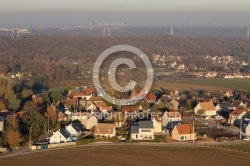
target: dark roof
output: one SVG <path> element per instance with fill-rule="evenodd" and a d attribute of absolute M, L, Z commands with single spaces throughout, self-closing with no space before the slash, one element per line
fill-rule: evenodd
<path fill-rule="evenodd" d="M 78 132 L 82 131 L 81 130 L 81 129 L 76 123 L 72 122 L 72 124 L 71 124 L 74 129 Z"/>
<path fill-rule="evenodd" d="M 219 103 L 220 108 L 231 108 L 232 106 L 230 102 L 226 103 Z"/>
<path fill-rule="evenodd" d="M 131 133 L 135 134 L 133 133 L 139 133 L 139 126 L 131 126 Z"/>
<path fill-rule="evenodd" d="M 153 128 L 153 121 L 139 121 L 139 128 Z"/>
<path fill-rule="evenodd" d="M 180 124 L 180 122 L 176 121 L 171 121 L 170 123 L 169 121 L 166 127 L 168 129 L 172 129 L 178 124 Z"/>
<path fill-rule="evenodd" d="M 70 137 L 69 133 L 66 132 L 65 128 L 60 128 L 60 132 L 66 139 Z"/>

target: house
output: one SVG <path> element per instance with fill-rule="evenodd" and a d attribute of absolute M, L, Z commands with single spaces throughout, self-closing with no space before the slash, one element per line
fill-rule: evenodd
<path fill-rule="evenodd" d="M 87 120 L 88 120 L 90 116 L 89 113 L 85 112 L 75 112 L 77 113 L 73 113 L 71 117 L 73 117 L 70 119 L 74 120 L 78 120 L 83 124 L 85 124 Z"/>
<path fill-rule="evenodd" d="M 50 144 L 57 143 L 62 143 L 71 141 L 71 139 L 70 134 L 63 128 L 59 128 L 61 129 L 57 131 L 53 133 L 53 134 L 50 138 Z"/>
<path fill-rule="evenodd" d="M 12 114 L 11 113 L 10 111 L 6 110 L 2 110 L 1 109 L 0 114 L 1 117 L 6 119 L 8 115 Z"/>
<path fill-rule="evenodd" d="M 0 131 L 4 131 L 4 120 L 0 115 Z"/>
<path fill-rule="evenodd" d="M 162 95 L 158 100 L 158 101 L 156 102 L 165 104 L 171 101 L 170 100 L 170 99 L 168 95 Z"/>
<path fill-rule="evenodd" d="M 72 136 L 79 136 L 81 133 L 81 127 L 76 124 L 77 123 L 72 122 L 72 123 L 67 126 L 66 126 L 65 130 Z"/>
<path fill-rule="evenodd" d="M 224 111 L 233 110 L 233 108 L 230 102 L 221 102 L 223 103 L 218 103 L 215 108 L 217 112 L 220 111 Z"/>
<path fill-rule="evenodd" d="M 178 111 L 179 109 L 179 102 L 174 99 L 170 101 L 169 104 L 169 109 L 172 111 Z"/>
<path fill-rule="evenodd" d="M 240 126 L 240 123 L 242 123 L 241 120 L 243 120 L 244 116 L 247 115 L 245 111 L 243 110 L 236 109 L 230 113 L 229 116 L 228 123 L 233 124 L 237 126 Z"/>
<path fill-rule="evenodd" d="M 245 130 L 245 134 L 248 136 L 250 136 L 250 124 L 249 122 Z"/>
<path fill-rule="evenodd" d="M 243 101 L 234 100 L 234 102 L 233 100 L 231 104 L 234 110 L 235 109 L 236 109 L 240 107 L 246 107 L 247 104 L 242 102 Z"/>
<path fill-rule="evenodd" d="M 136 118 L 142 108 L 141 106 L 135 105 L 137 106 L 128 105 L 126 106 L 122 106 L 121 111 L 122 112 L 124 113 L 125 117 L 125 119 L 132 119 Z"/>
<path fill-rule="evenodd" d="M 101 112 L 105 114 L 113 110 L 113 107 L 111 106 L 102 106 L 99 108 Z"/>
<path fill-rule="evenodd" d="M 210 117 L 208 116 L 215 116 L 217 113 L 213 103 L 211 102 L 213 101 L 208 101 L 210 102 L 199 102 L 195 108 L 194 109 L 194 113 L 198 115 L 206 116 Z"/>
<path fill-rule="evenodd" d="M 37 104 L 41 104 L 43 102 L 43 98 L 42 94 L 33 94 L 32 97 L 33 102 Z"/>
<path fill-rule="evenodd" d="M 162 127 L 166 127 L 167 126 L 169 122 L 180 122 L 181 120 L 181 114 L 178 112 L 166 112 L 162 115 L 161 119 L 162 123 Z"/>
<path fill-rule="evenodd" d="M 145 98 L 148 103 L 154 103 L 156 101 L 156 97 L 155 94 L 149 93 L 147 94 L 146 94 Z"/>
<path fill-rule="evenodd" d="M 194 130 L 192 126 L 190 125 L 192 124 L 179 124 L 175 126 L 171 134 L 173 139 L 180 141 L 185 141 L 194 140 L 198 139 L 196 137 L 196 133 L 195 135 Z"/>
<path fill-rule="evenodd" d="M 224 96 L 228 97 L 228 98 L 233 96 L 233 92 L 231 91 L 227 91 Z"/>
<path fill-rule="evenodd" d="M 130 132 L 131 136 L 131 140 L 153 140 L 154 138 L 154 130 L 153 121 L 141 121 L 137 122 L 133 122 L 135 123 L 131 125 L 131 130 Z"/>
<path fill-rule="evenodd" d="M 153 123 L 154 131 L 156 133 L 161 133 L 162 132 L 162 128 L 161 119 L 154 118 L 152 119 Z"/>
<path fill-rule="evenodd" d="M 85 128 L 89 130 L 90 129 L 91 129 L 97 125 L 98 119 L 94 116 L 92 116 L 86 121 Z"/>
<path fill-rule="evenodd" d="M 95 127 L 94 135 L 100 137 L 105 137 L 110 138 L 116 136 L 116 132 L 115 125 L 114 123 L 110 124 L 111 123 L 98 123 Z"/>

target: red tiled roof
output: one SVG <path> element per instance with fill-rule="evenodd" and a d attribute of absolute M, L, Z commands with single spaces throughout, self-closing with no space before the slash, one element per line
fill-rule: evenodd
<path fill-rule="evenodd" d="M 95 89 L 93 88 L 85 88 L 87 89 L 83 89 L 82 92 L 85 93 L 90 93 L 88 94 L 94 93 Z"/>
<path fill-rule="evenodd" d="M 139 110 L 139 106 L 122 106 L 122 112 L 138 112 Z"/>
<path fill-rule="evenodd" d="M 193 133 L 193 129 L 191 125 L 192 124 L 181 124 L 174 126 L 176 127 L 179 134 L 192 134 Z"/>
<path fill-rule="evenodd" d="M 246 111 L 243 110 L 235 109 L 235 110 L 230 113 L 230 114 L 235 116 L 239 116 L 244 112 Z"/>
<path fill-rule="evenodd" d="M 149 101 L 155 101 L 156 99 L 155 95 L 151 93 L 149 94 L 148 94 L 144 97 Z"/>

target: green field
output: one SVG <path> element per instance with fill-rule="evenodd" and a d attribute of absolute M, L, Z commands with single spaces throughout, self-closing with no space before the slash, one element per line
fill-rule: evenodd
<path fill-rule="evenodd" d="M 227 145 L 223 146 L 224 148 L 229 149 L 235 150 L 238 151 L 246 152 L 250 152 L 250 144 L 240 144 L 236 145 Z"/>
<path fill-rule="evenodd" d="M 222 149 L 205 147 L 175 147 L 153 146 L 137 146 L 122 144 L 124 145 L 110 146 L 105 145 L 101 146 L 86 146 L 78 148 L 73 148 L 61 150 L 48 151 L 29 155 L 11 158 L 4 159 L 0 159 L 0 166 L 24 166 L 33 165 L 40 166 L 71 165 L 94 165 L 96 166 L 101 165 L 120 166 L 137 165 L 150 166 L 154 165 L 171 166 L 197 166 L 201 165 L 206 166 L 214 166 L 243 165 L 249 165 L 250 153 L 245 153 L 234 151 L 230 151 Z"/>
<path fill-rule="evenodd" d="M 191 79 L 189 80 L 179 81 L 175 81 L 173 82 L 180 83 L 189 84 L 207 86 L 219 87 L 223 88 L 236 89 L 242 89 L 247 90 L 245 89 L 250 89 L 250 79 Z"/>

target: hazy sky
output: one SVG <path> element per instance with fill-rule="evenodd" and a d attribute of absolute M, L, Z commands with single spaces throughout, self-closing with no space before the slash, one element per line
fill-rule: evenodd
<path fill-rule="evenodd" d="M 250 25 L 249 15 L 250 17 L 250 0 L 44 0 L 40 1 L 32 0 L 0 0 L 0 25 L 12 24 L 35 25 L 69 25 L 73 24 L 76 25 L 86 24 L 90 22 L 123 22 L 131 24 L 157 25 L 162 25 L 177 24 L 181 25 L 185 24 L 196 25 L 210 24 L 221 25 Z"/>

